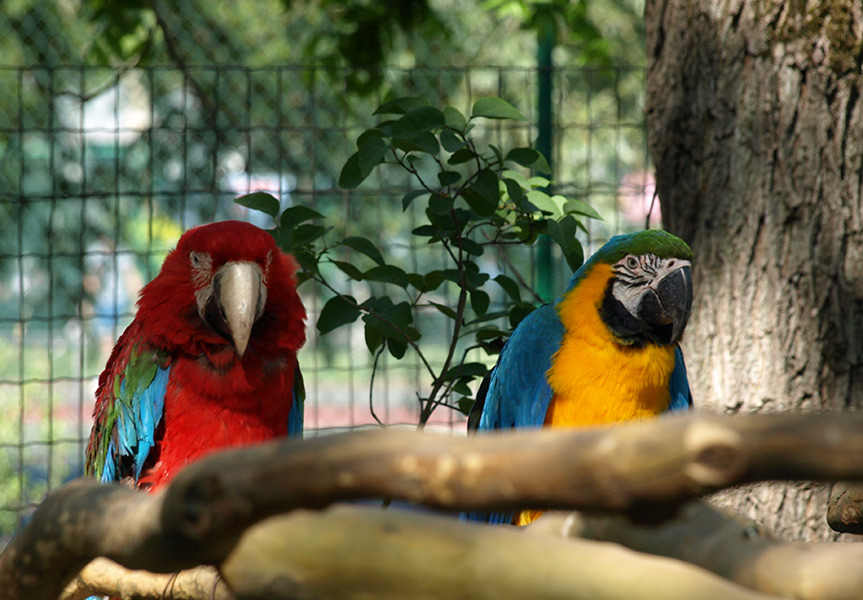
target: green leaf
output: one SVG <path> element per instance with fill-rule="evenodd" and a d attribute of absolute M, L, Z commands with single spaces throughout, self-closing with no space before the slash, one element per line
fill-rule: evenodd
<path fill-rule="evenodd" d="M 292 247 L 306 245 L 310 244 L 322 236 L 327 232 L 328 228 L 314 224 L 306 223 L 299 225 L 293 229 L 292 234 L 293 242 Z"/>
<path fill-rule="evenodd" d="M 481 287 L 490 277 L 487 273 L 481 272 L 475 262 L 464 260 L 463 265 L 464 271 L 467 284 L 470 289 L 475 289 Z"/>
<path fill-rule="evenodd" d="M 351 236 L 344 238 L 340 243 L 367 256 L 380 265 L 384 264 L 383 256 L 374 243 L 366 238 L 357 236 Z"/>
<path fill-rule="evenodd" d="M 364 181 L 368 174 L 363 175 L 360 165 L 358 153 L 354 153 L 348 158 L 341 171 L 339 177 L 339 186 L 346 189 L 353 189 L 357 187 Z"/>
<path fill-rule="evenodd" d="M 257 210 L 266 213 L 274 218 L 278 215 L 280 207 L 279 200 L 269 193 L 261 192 L 250 193 L 239 197 L 234 200 L 235 203 L 253 210 Z"/>
<path fill-rule="evenodd" d="M 368 348 L 370 352 L 374 353 L 384 342 L 384 334 L 379 328 L 375 326 L 375 321 L 370 320 L 365 322 L 365 328 L 366 348 Z"/>
<path fill-rule="evenodd" d="M 476 155 L 475 155 L 473 151 L 468 148 L 462 148 L 462 149 L 455 151 L 450 157 L 447 162 L 447 163 L 452 165 L 463 164 L 470 161 L 474 159 Z"/>
<path fill-rule="evenodd" d="M 425 190 L 414 190 L 407 193 L 403 196 L 402 201 L 403 210 L 407 210 L 407 209 L 415 199 L 429 193 Z"/>
<path fill-rule="evenodd" d="M 399 360 L 403 358 L 407 349 L 407 343 L 404 339 L 387 336 L 386 341 L 388 350 L 393 357 Z"/>
<path fill-rule="evenodd" d="M 461 174 L 455 171 L 442 171 L 437 174 L 441 186 L 444 187 L 457 183 L 461 178 Z"/>
<path fill-rule="evenodd" d="M 468 396 L 471 394 L 471 390 L 468 384 L 476 378 L 473 377 L 469 377 L 460 379 L 453 384 L 451 388 L 451 392 L 459 394 L 463 396 Z"/>
<path fill-rule="evenodd" d="M 313 275 L 319 273 L 317 258 L 315 254 L 304 248 L 295 248 L 291 250 L 293 255 L 303 270 L 303 274 Z"/>
<path fill-rule="evenodd" d="M 407 348 L 407 341 L 404 337 L 405 335 L 411 340 L 417 340 L 420 336 L 419 332 L 411 326 L 413 318 L 410 303 L 404 302 L 394 304 L 388 296 L 368 298 L 361 306 L 370 313 L 363 316 L 363 320 L 367 325 L 371 324 L 374 328 L 379 329 L 384 337 L 389 351 L 395 358 L 402 358 Z"/>
<path fill-rule="evenodd" d="M 474 212 L 479 216 L 484 217 L 492 215 L 495 211 L 497 207 L 486 200 L 483 196 L 472 189 L 468 188 L 462 193 L 465 200 Z"/>
<path fill-rule="evenodd" d="M 356 267 L 352 264 L 347 262 L 334 260 L 332 263 L 352 279 L 360 281 L 363 280 L 363 273 Z"/>
<path fill-rule="evenodd" d="M 592 207 L 583 201 L 576 199 L 569 199 L 565 207 L 566 213 L 569 214 L 579 214 L 594 219 L 603 220 L 600 214 Z"/>
<path fill-rule="evenodd" d="M 356 144 L 358 148 L 365 144 L 369 140 L 374 137 L 381 139 L 390 137 L 380 128 L 371 128 L 361 133 L 357 139 Z"/>
<path fill-rule="evenodd" d="M 520 204 L 524 196 L 524 190 L 518 182 L 510 178 L 504 178 L 503 181 L 506 191 L 511 200 L 518 205 Z"/>
<path fill-rule="evenodd" d="M 423 132 L 430 132 L 435 129 L 445 126 L 446 122 L 444 115 L 440 110 L 431 106 L 423 106 L 413 109 L 406 113 L 393 124 L 392 131 L 394 137 L 411 137 Z"/>
<path fill-rule="evenodd" d="M 481 377 L 485 375 L 488 369 L 485 364 L 477 362 L 471 362 L 467 363 L 463 363 L 448 370 L 444 376 L 445 381 L 461 377 Z"/>
<path fill-rule="evenodd" d="M 508 276 L 502 274 L 495 277 L 494 280 L 514 302 L 521 302 L 520 289 L 518 284 Z"/>
<path fill-rule="evenodd" d="M 486 168 L 477 173 L 475 181 L 465 190 L 464 195 L 465 199 L 474 211 L 481 216 L 488 216 L 494 213 L 497 208 L 499 203 L 500 193 L 497 176 L 490 169 Z"/>
<path fill-rule="evenodd" d="M 485 291 L 474 289 L 470 294 L 471 307 L 478 316 L 483 316 L 488 309 L 490 302 L 489 296 Z"/>
<path fill-rule="evenodd" d="M 374 167 L 381 163 L 384 157 L 390 149 L 390 144 L 383 138 L 374 136 L 367 139 L 359 148 L 357 153 L 360 172 L 364 179 L 370 174 Z"/>
<path fill-rule="evenodd" d="M 529 188 L 539 188 L 543 189 L 547 188 L 550 184 L 550 180 L 544 177 L 538 176 L 533 176 L 529 178 L 528 177 L 527 181 Z"/>
<path fill-rule="evenodd" d="M 463 114 L 458 110 L 452 107 L 446 106 L 443 111 L 446 121 L 446 125 L 458 131 L 463 131 L 467 125 L 467 120 Z"/>
<path fill-rule="evenodd" d="M 288 208 L 281 213 L 280 220 L 280 226 L 285 229 L 292 229 L 297 225 L 306 221 L 316 219 L 324 219 L 323 215 L 312 209 L 302 205 L 297 205 Z"/>
<path fill-rule="evenodd" d="M 523 122 L 529 119 L 510 104 L 502 99 L 497 97 L 486 97 L 478 100 L 474 105 L 472 109 L 472 117 L 482 117 L 494 119 L 510 119 Z"/>
<path fill-rule="evenodd" d="M 425 291 L 432 291 L 438 288 L 445 280 L 444 276 L 440 270 L 436 270 L 428 272 L 424 275 Z"/>
<path fill-rule="evenodd" d="M 365 342 L 370 352 L 374 354 L 384 341 L 384 336 L 380 329 L 376 327 L 376 323 L 373 319 L 365 322 L 364 331 Z"/>
<path fill-rule="evenodd" d="M 548 220 L 547 230 L 549 235 L 559 246 L 570 268 L 574 271 L 580 267 L 584 260 L 583 249 L 580 242 L 576 237 L 576 232 L 578 225 L 575 217 L 568 215 L 558 221 Z"/>
<path fill-rule="evenodd" d="M 563 208 L 566 201 L 563 197 L 558 195 L 550 196 L 544 192 L 535 189 L 528 191 L 526 195 L 528 200 L 539 210 L 548 213 L 555 219 L 560 218 L 563 214 Z"/>
<path fill-rule="evenodd" d="M 429 304 L 436 308 L 440 312 L 449 318 L 453 319 L 453 320 L 457 318 L 457 313 L 450 307 L 433 301 L 429 301 Z"/>
<path fill-rule="evenodd" d="M 377 115 L 382 114 L 404 114 L 417 108 L 430 105 L 427 98 L 419 96 L 413 97 L 401 97 L 385 103 L 376 109 L 373 114 Z"/>
<path fill-rule="evenodd" d="M 368 280 L 394 284 L 405 289 L 409 283 L 407 273 L 400 268 L 393 265 L 381 265 L 372 268 L 363 274 L 363 279 Z"/>
<path fill-rule="evenodd" d="M 354 322 L 360 316 L 361 311 L 355 306 L 356 302 L 354 298 L 350 296 L 335 296 L 326 302 L 320 314 L 317 323 L 317 329 L 321 334 L 325 334 L 341 326 Z"/>
<path fill-rule="evenodd" d="M 489 327 L 491 328 L 484 328 L 477 331 L 475 337 L 478 342 L 482 342 L 495 339 L 501 338 L 505 338 L 508 334 L 500 329 Z"/>
<path fill-rule="evenodd" d="M 457 402 L 457 407 L 459 411 L 465 415 L 469 414 L 476 400 L 468 397 L 461 397 Z"/>
<path fill-rule="evenodd" d="M 462 249 L 469 254 L 473 256 L 480 256 L 483 254 L 484 250 L 483 246 L 476 242 L 472 240 L 467 238 L 463 238 L 460 242 Z"/>
<path fill-rule="evenodd" d="M 449 215 L 453 208 L 454 199 L 451 195 L 440 193 L 436 193 L 431 195 L 429 200 L 428 209 L 432 213 L 436 215 Z"/>
<path fill-rule="evenodd" d="M 438 229 L 431 225 L 422 225 L 412 230 L 412 235 L 423 237 L 432 237 L 438 235 Z"/>
<path fill-rule="evenodd" d="M 440 151 L 440 147 L 436 136 L 431 131 L 423 131 L 408 137 L 399 137 L 394 140 L 393 145 L 400 150 L 407 152 L 421 152 L 433 155 L 437 155 Z"/>
<path fill-rule="evenodd" d="M 510 324 L 513 329 L 536 308 L 527 304 L 520 304 L 512 307 L 509 312 L 509 318 Z"/>
<path fill-rule="evenodd" d="M 467 142 L 454 133 L 451 129 L 446 129 L 446 128 L 441 131 L 440 136 L 441 145 L 449 152 L 454 152 L 465 146 Z"/>
<path fill-rule="evenodd" d="M 520 172 L 516 170 L 510 169 L 505 169 L 501 172 L 501 176 L 508 179 L 512 179 L 516 183 L 524 190 L 528 190 L 532 188 L 527 178 Z"/>
<path fill-rule="evenodd" d="M 573 271 L 578 270 L 584 262 L 584 252 L 581 244 L 576 238 L 570 247 L 569 253 L 564 254 L 568 264 Z"/>
<path fill-rule="evenodd" d="M 551 169 L 545 157 L 537 150 L 530 148 L 514 148 L 508 152 L 505 159 L 516 163 L 524 167 L 547 174 L 551 174 Z"/>

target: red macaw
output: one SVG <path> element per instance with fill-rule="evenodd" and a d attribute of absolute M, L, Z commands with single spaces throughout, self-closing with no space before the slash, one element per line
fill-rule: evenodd
<path fill-rule="evenodd" d="M 98 383 L 93 426 L 87 450 L 85 472 L 106 482 L 119 480 L 152 492 L 165 485 L 186 464 L 220 448 L 245 445 L 302 432 L 303 416 L 302 380 L 296 354 L 305 341 L 305 311 L 295 288 L 296 261 L 280 251 L 268 233 L 246 222 L 226 221 L 194 228 L 184 234 L 166 259 L 159 274 L 142 290 L 136 315 L 115 346 Z"/>

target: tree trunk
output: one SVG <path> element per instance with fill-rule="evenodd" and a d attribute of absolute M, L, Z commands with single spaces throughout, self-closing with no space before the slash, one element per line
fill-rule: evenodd
<path fill-rule="evenodd" d="M 693 314 L 684 344 L 692 389 L 698 407 L 721 412 L 843 410 L 863 403 L 863 219 L 861 201 L 863 178 L 863 103 L 861 99 L 863 52 L 863 5 L 857 0 L 646 0 L 646 23 L 648 62 L 647 109 L 650 149 L 657 171 L 657 183 L 665 225 L 690 243 L 695 254 Z M 827 492 L 823 485 L 748 487 L 723 499 L 789 539 L 812 540 L 834 537 L 825 523 Z"/>

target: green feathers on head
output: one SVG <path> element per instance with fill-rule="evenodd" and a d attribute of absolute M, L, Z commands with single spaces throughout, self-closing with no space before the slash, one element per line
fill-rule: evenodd
<path fill-rule="evenodd" d="M 692 260 L 692 252 L 688 245 L 681 239 L 665 231 L 652 229 L 628 234 L 614 236 L 591 257 L 592 262 L 601 262 L 612 264 L 618 261 L 628 254 L 640 255 L 651 253 L 660 258 L 678 258 L 686 260 Z"/>

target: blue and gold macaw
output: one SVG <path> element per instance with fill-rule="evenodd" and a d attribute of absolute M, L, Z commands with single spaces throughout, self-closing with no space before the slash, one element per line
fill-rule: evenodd
<path fill-rule="evenodd" d="M 576 271 L 564 293 L 554 302 L 536 309 L 519 324 L 501 351 L 497 364 L 482 384 L 468 426 L 485 430 L 533 427 L 576 427 L 602 425 L 648 418 L 663 412 L 689 409 L 692 400 L 682 353 L 678 344 L 688 320 L 692 305 L 691 250 L 685 242 L 673 235 L 658 229 L 613 237 Z M 524 525 L 538 517 L 541 511 L 523 511 L 517 514 L 468 515 L 468 519 Z"/>

